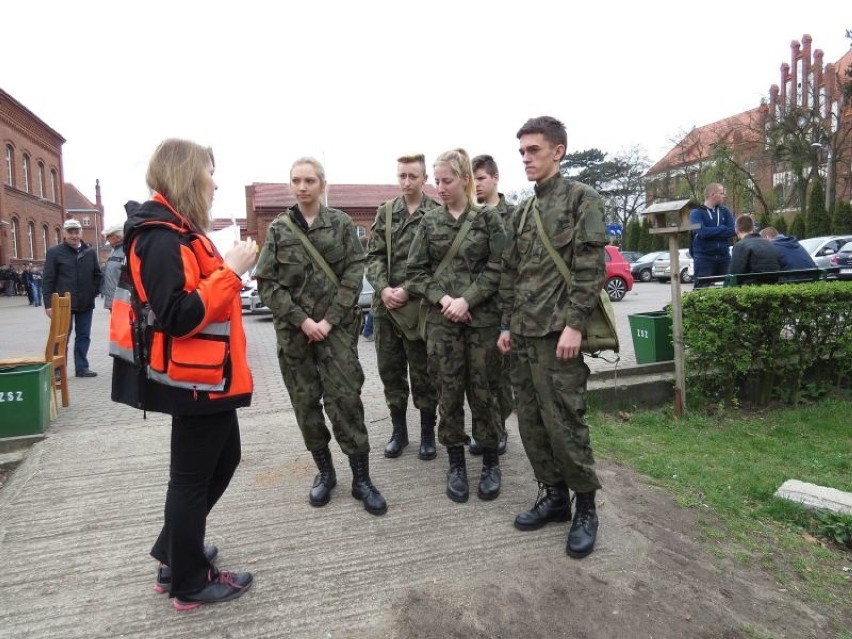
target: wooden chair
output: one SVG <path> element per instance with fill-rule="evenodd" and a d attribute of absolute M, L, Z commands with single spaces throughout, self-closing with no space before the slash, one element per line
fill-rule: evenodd
<path fill-rule="evenodd" d="M 70 403 L 68 384 L 66 353 L 71 320 L 71 295 L 67 292 L 63 297 L 53 292 L 51 306 L 52 313 L 47 341 L 43 358 L 35 357 L 24 357 L 8 358 L 0 360 L 0 366 L 20 365 L 44 363 L 51 364 L 51 377 L 54 394 L 54 403 L 56 405 L 57 391 L 61 391 L 62 407 L 68 407 Z"/>

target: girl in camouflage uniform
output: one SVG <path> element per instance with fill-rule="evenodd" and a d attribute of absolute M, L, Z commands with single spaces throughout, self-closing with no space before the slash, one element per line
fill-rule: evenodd
<path fill-rule="evenodd" d="M 500 356 L 496 348 L 500 319 L 496 297 L 499 283 L 505 235 L 502 219 L 493 208 L 476 206 L 470 158 L 462 148 L 441 154 L 433 166 L 438 193 L 444 204 L 425 213 L 412 243 L 407 264 L 407 289 L 430 302 L 427 320 L 427 356 L 429 373 L 439 388 L 439 442 L 447 447 L 450 462 L 446 494 L 454 501 L 465 502 L 469 496 L 464 447 L 469 440 L 464 427 L 464 399 L 466 394 L 472 415 L 472 433 L 484 450 L 478 496 L 489 501 L 499 495 L 501 478 L 497 448 L 501 430 L 500 414 L 496 401 Z M 455 244 L 456 251 L 445 263 Z"/>
<path fill-rule="evenodd" d="M 337 479 L 329 447 L 331 435 L 325 423 L 323 405 L 330 419 L 336 440 L 349 459 L 353 474 L 352 495 L 363 502 L 365 509 L 372 514 L 381 515 L 387 511 L 386 502 L 369 478 L 369 444 L 360 392 L 365 378 L 358 359 L 357 346 L 361 315 L 357 302 L 364 272 L 364 253 L 351 218 L 341 211 L 324 206 L 320 199 L 326 188 L 324 169 L 314 158 L 301 158 L 294 163 L 290 175 L 290 188 L 298 203 L 278 216 L 269 227 L 256 271 L 260 297 L 272 311 L 277 336 L 279 365 L 307 448 L 312 454 L 319 470 L 309 495 L 309 504 L 318 507 L 327 504 Z M 316 258 L 309 247 L 320 255 Z"/>

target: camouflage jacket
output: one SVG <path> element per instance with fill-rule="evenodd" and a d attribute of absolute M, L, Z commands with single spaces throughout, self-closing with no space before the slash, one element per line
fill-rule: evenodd
<path fill-rule="evenodd" d="M 516 208 L 515 205 L 509 204 L 502 193 L 498 193 L 499 201 L 493 208 L 499 213 L 504 223 L 507 227 L 507 232 L 513 214 Z"/>
<path fill-rule="evenodd" d="M 312 244 L 324 258 L 339 279 L 339 287 L 335 285 L 314 261 L 297 235 L 285 224 L 284 216 L 289 216 L 298 225 L 293 217 L 295 206 L 279 214 L 268 228 L 264 245 L 259 257 L 256 272 L 258 291 L 263 302 L 271 309 L 277 328 L 299 328 L 304 320 L 309 317 L 315 321 L 325 319 L 332 325 L 348 324 L 352 322 L 362 284 L 365 256 L 351 218 L 341 211 L 323 206 L 306 234 Z"/>
<path fill-rule="evenodd" d="M 517 334 L 535 337 L 563 330 L 566 325 L 582 330 L 596 303 L 605 279 L 605 264 L 604 247 L 607 242 L 602 201 L 598 193 L 589 186 L 557 175 L 535 186 L 535 205 L 539 211 L 544 230 L 558 254 L 564 259 L 573 278 L 568 285 L 539 238 L 532 209 L 527 214 L 523 228 L 518 227 L 529 199 L 517 206 L 512 218 L 513 240 L 505 251 L 500 290 L 500 305 L 503 313 L 502 326 Z"/>
<path fill-rule="evenodd" d="M 496 296 L 500 281 L 501 259 L 505 244 L 505 230 L 500 216 L 494 208 L 486 207 L 473 211 L 470 206 L 455 220 L 444 205 L 426 212 L 417 230 L 407 261 L 407 287 L 417 296 L 424 297 L 437 306 L 442 296 L 463 297 L 468 303 L 472 319 L 469 325 L 479 327 L 499 325 L 500 317 Z M 475 215 L 470 229 L 450 264 L 436 277 L 432 277 L 469 215 Z"/>
<path fill-rule="evenodd" d="M 410 247 L 417 228 L 425 212 L 440 205 L 432 198 L 423 194 L 420 205 L 412 214 L 408 213 L 405 201 L 402 195 L 392 200 L 391 241 L 391 258 L 390 272 L 388 272 L 388 249 L 386 241 L 386 222 L 385 203 L 379 207 L 371 229 L 371 233 L 367 249 L 367 266 L 366 277 L 376 291 L 374 298 L 373 307 L 378 315 L 386 312 L 380 300 L 381 291 L 388 286 L 394 287 L 405 283 L 406 275 L 406 263 Z"/>

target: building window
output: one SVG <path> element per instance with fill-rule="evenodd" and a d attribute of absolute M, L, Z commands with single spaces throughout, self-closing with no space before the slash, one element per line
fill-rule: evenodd
<path fill-rule="evenodd" d="M 39 161 L 37 166 L 38 168 L 38 173 L 37 177 L 38 181 L 37 185 L 38 187 L 38 195 L 41 199 L 45 197 L 45 167 L 43 162 Z"/>
<path fill-rule="evenodd" d="M 33 222 L 29 222 L 27 228 L 27 238 L 29 249 L 29 259 L 35 259 L 35 226 Z"/>
<path fill-rule="evenodd" d="M 46 253 L 49 245 L 48 243 L 49 231 L 47 225 L 42 225 L 42 242 L 44 250 L 42 256 L 46 258 Z"/>
<path fill-rule="evenodd" d="M 60 230 L 57 226 L 54 230 L 54 245 L 59 245 L 61 242 L 61 232 Z"/>
<path fill-rule="evenodd" d="M 30 185 L 30 158 L 27 154 L 23 154 L 23 188 L 27 193 L 31 192 Z"/>
<path fill-rule="evenodd" d="M 6 177 L 6 184 L 14 187 L 14 150 L 10 144 L 5 147 Z"/>
<path fill-rule="evenodd" d="M 17 218 L 12 218 L 11 231 L 12 236 L 11 241 L 12 255 L 15 259 L 19 257 L 19 223 Z"/>
<path fill-rule="evenodd" d="M 81 221 L 82 222 L 82 226 L 86 227 L 90 226 L 91 222 L 90 218 L 88 216 L 84 216 Z"/>
<path fill-rule="evenodd" d="M 59 202 L 58 193 L 58 176 L 55 169 L 51 169 L 51 201 L 55 202 Z"/>

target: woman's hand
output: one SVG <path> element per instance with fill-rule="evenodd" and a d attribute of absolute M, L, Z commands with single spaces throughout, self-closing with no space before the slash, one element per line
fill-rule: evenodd
<path fill-rule="evenodd" d="M 257 242 L 250 236 L 247 240 L 236 242 L 224 257 L 224 263 L 241 278 L 248 270 L 253 266 L 257 259 L 258 249 Z"/>

